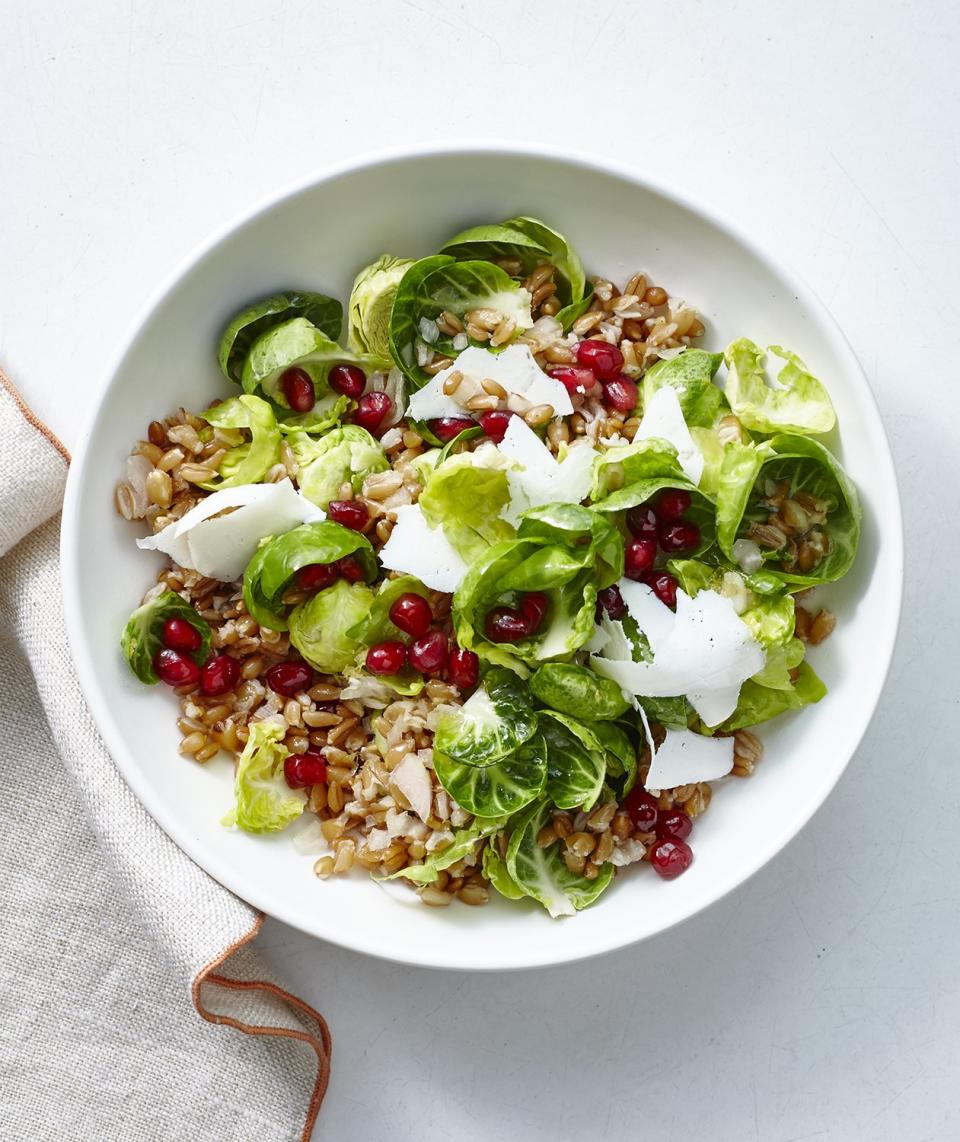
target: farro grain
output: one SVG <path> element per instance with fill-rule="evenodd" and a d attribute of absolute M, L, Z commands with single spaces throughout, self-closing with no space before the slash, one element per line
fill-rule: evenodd
<path fill-rule="evenodd" d="M 459 370 L 453 370 L 445 379 L 442 386 L 442 391 L 445 395 L 452 396 L 460 386 L 463 380 L 463 373 Z"/>
<path fill-rule="evenodd" d="M 120 482 L 116 485 L 115 494 L 115 500 L 116 508 L 123 518 L 129 521 L 133 520 L 135 516 L 136 506 L 133 492 L 129 485 L 124 482 Z"/>
<path fill-rule="evenodd" d="M 160 421 L 151 421 L 148 427 L 148 437 L 151 443 L 157 446 L 162 446 L 166 440 L 166 428 Z"/>
<path fill-rule="evenodd" d="M 467 410 L 475 412 L 490 411 L 497 408 L 498 402 L 497 397 L 487 394 L 478 394 L 468 399 L 465 406 Z"/>
<path fill-rule="evenodd" d="M 195 752 L 194 756 L 195 760 L 202 763 L 211 759 L 220 752 L 220 744 L 216 741 L 208 740 L 208 743 Z"/>
<path fill-rule="evenodd" d="M 555 411 L 552 405 L 546 404 L 541 404 L 533 407 L 526 412 L 523 416 L 524 421 L 531 427 L 536 427 L 544 424 L 551 420 L 555 415 Z"/>
<path fill-rule="evenodd" d="M 569 871 L 572 873 L 580 875 L 584 872 L 586 860 L 584 856 L 574 851 L 568 849 L 563 852 L 563 859 Z"/>
<path fill-rule="evenodd" d="M 194 754 L 207 743 L 207 738 L 205 734 L 199 731 L 193 731 L 186 736 L 180 741 L 179 751 L 182 755 L 187 756 Z"/>
<path fill-rule="evenodd" d="M 545 849 L 555 842 L 559 838 L 553 824 L 548 824 L 541 829 L 536 837 L 538 846 Z"/>
<path fill-rule="evenodd" d="M 490 339 L 490 344 L 495 347 L 506 344 L 513 336 L 517 329 L 515 317 L 507 317 L 497 325 Z M 555 286 L 552 292 L 555 291 Z"/>
<path fill-rule="evenodd" d="M 452 903 L 452 896 L 436 887 L 429 884 L 420 891 L 420 898 L 424 904 L 434 907 L 445 907 Z"/>
<path fill-rule="evenodd" d="M 484 392 L 499 399 L 506 399 L 508 394 L 505 388 L 498 382 L 491 378 L 486 378 L 481 381 L 481 386 Z"/>
<path fill-rule="evenodd" d="M 584 857 L 588 856 L 593 852 L 597 842 L 595 837 L 585 832 L 578 831 L 573 833 L 565 839 L 565 844 L 568 851 L 572 851 Z"/>
<path fill-rule="evenodd" d="M 314 863 L 313 868 L 314 874 L 321 879 L 327 879 L 334 873 L 334 858 L 327 856 L 322 856 Z"/>
<path fill-rule="evenodd" d="M 489 893 L 487 889 L 480 885 L 472 883 L 468 883 L 458 892 L 458 898 L 465 904 L 473 906 L 481 906 L 487 903 L 489 899 Z"/>
<path fill-rule="evenodd" d="M 811 645 L 817 645 L 823 642 L 833 631 L 836 625 L 836 616 L 828 610 L 822 608 L 811 624 L 808 639 Z"/>

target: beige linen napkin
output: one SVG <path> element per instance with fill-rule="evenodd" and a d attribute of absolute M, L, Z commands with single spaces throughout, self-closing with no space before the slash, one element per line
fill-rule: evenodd
<path fill-rule="evenodd" d="M 0 371 L 0 977 L 0 1137 L 139 1141 L 308 1139 L 328 1082 L 330 1042 L 324 1018 L 267 978 L 252 944 L 263 917 L 212 880 L 169 840 L 128 789 L 98 736 L 72 668 L 61 614 L 57 521 L 69 457 L 54 436 L 29 412 Z M 213 1026 L 225 1023 L 245 1036 Z"/>

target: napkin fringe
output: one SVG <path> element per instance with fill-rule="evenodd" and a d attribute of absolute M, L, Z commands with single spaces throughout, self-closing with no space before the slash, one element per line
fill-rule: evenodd
<path fill-rule="evenodd" d="M 69 464 L 71 460 L 70 452 L 52 431 L 33 411 L 26 403 L 17 389 L 9 379 L 1 367 L 0 370 L 0 384 L 8 393 L 27 422 L 34 428 L 41 433 Z"/>
<path fill-rule="evenodd" d="M 300 1041 L 312 1048 L 317 1057 L 317 1076 L 307 1111 L 300 1142 L 309 1142 L 329 1082 L 332 1042 L 327 1022 L 321 1014 L 302 1000 L 269 980 L 241 980 L 220 974 L 216 969 L 226 964 L 237 952 L 255 939 L 262 928 L 264 916 L 260 913 L 249 931 L 229 946 L 200 970 L 194 979 L 192 987 L 193 1003 L 200 1016 L 211 1023 L 226 1025 L 250 1035 L 284 1037 Z M 211 984 L 233 990 L 266 993 L 282 1000 L 299 1019 L 317 1028 L 316 1034 L 275 1025 L 250 1024 L 209 1010 L 202 1000 L 202 989 L 205 984 Z"/>

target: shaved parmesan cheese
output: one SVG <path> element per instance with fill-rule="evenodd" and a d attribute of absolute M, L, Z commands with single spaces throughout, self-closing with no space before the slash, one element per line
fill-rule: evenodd
<path fill-rule="evenodd" d="M 673 789 L 679 786 L 718 779 L 731 771 L 734 761 L 733 738 L 711 738 L 689 731 L 668 730 L 664 741 L 653 757 L 644 785 L 649 790 Z"/>
<path fill-rule="evenodd" d="M 141 549 L 162 551 L 183 567 L 195 570 L 208 577 L 228 582 L 239 579 L 262 539 L 284 533 L 301 524 L 325 520 L 325 513 L 295 490 L 289 478 L 273 484 L 247 484 L 213 493 L 179 519 L 155 535 L 136 541 Z"/>
<path fill-rule="evenodd" d="M 414 575 L 430 588 L 451 593 L 458 587 L 467 569 L 467 564 L 449 543 L 442 528 L 431 529 L 418 505 L 406 505 L 397 509 L 395 525 L 388 540 L 379 553 L 381 562 L 385 568 Z"/>
<path fill-rule="evenodd" d="M 451 365 L 437 374 L 429 383 L 410 398 L 407 415 L 415 419 L 426 420 L 449 416 L 464 417 L 467 403 L 471 398 L 484 393 L 482 382 L 486 379 L 494 380 L 507 391 L 507 407 L 522 412 L 536 405 L 550 404 L 558 416 L 574 412 L 567 390 L 560 382 L 548 376 L 534 360 L 529 345 L 514 344 L 497 353 L 478 347 L 465 348 Z M 444 394 L 443 385 L 453 372 L 459 372 L 462 378 L 452 396 Z"/>
<path fill-rule="evenodd" d="M 736 709 L 741 684 L 764 667 L 764 651 L 746 624 L 738 617 L 730 600 L 713 591 L 703 590 L 694 599 L 681 590 L 677 591 L 677 609 L 674 615 L 664 606 L 669 618 L 654 611 L 648 599 L 622 580 L 619 588 L 632 615 L 635 606 L 640 613 L 634 616 L 648 638 L 653 655 L 653 662 L 633 662 L 625 654 L 613 659 L 610 645 L 591 659 L 594 668 L 632 694 L 651 697 L 672 697 L 685 695 L 706 724 L 713 727 L 725 720 Z"/>
<path fill-rule="evenodd" d="M 684 419 L 676 392 L 671 386 L 665 386 L 656 391 L 646 405 L 641 423 L 634 437 L 634 441 L 651 438 L 663 439 L 677 448 L 678 461 L 685 475 L 694 485 L 698 485 L 704 469 L 704 457 L 694 442 Z"/>
<path fill-rule="evenodd" d="M 596 452 L 588 440 L 575 442 L 561 461 L 557 461 L 537 435 L 519 415 L 510 419 L 503 441 L 497 446 L 500 453 L 519 466 L 508 470 L 507 477 L 511 500 L 501 513 L 508 522 L 515 523 L 521 513 L 533 507 L 551 503 L 579 503 L 589 492 L 592 468 Z"/>
<path fill-rule="evenodd" d="M 662 643 L 670 636 L 676 623 L 677 615 L 659 599 L 647 584 L 624 578 L 618 584 L 621 596 L 630 614 L 653 647 Z M 632 657 L 628 655 L 607 655 L 607 657 Z"/>
<path fill-rule="evenodd" d="M 412 810 L 424 822 L 429 817 L 432 804 L 432 785 L 429 772 L 417 754 L 409 752 L 390 774 L 389 788 L 395 795 L 399 793 L 409 804 Z"/>

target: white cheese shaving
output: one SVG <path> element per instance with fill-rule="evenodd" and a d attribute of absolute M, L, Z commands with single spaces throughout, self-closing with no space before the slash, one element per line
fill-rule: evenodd
<path fill-rule="evenodd" d="M 579 504 L 589 493 L 593 463 L 597 453 L 588 440 L 578 441 L 571 446 L 562 460 L 558 462 L 537 435 L 519 415 L 510 419 L 503 441 L 498 446 L 499 452 L 520 467 L 508 469 L 507 476 L 511 499 L 501 514 L 508 522 L 515 523 L 522 512 L 537 506 L 557 502 Z"/>
<path fill-rule="evenodd" d="M 479 347 L 465 348 L 451 365 L 434 376 L 431 381 L 409 399 L 408 414 L 412 419 L 425 420 L 451 416 L 462 417 L 470 414 L 465 411 L 468 399 L 483 394 L 482 383 L 485 379 L 494 380 L 507 391 L 507 406 L 522 412 L 536 405 L 550 404 L 558 416 L 574 412 L 567 390 L 560 382 L 548 376 L 534 360 L 529 345 L 513 344 L 498 353 Z M 444 394 L 443 385 L 453 371 L 459 372 L 462 378 L 453 395 Z"/>
<path fill-rule="evenodd" d="M 651 438 L 663 439 L 677 448 L 678 461 L 685 475 L 694 485 L 698 485 L 703 473 L 705 463 L 703 455 L 694 442 L 684 419 L 676 392 L 671 386 L 664 386 L 656 391 L 646 405 L 640 425 L 634 437 L 634 441 Z"/>
<path fill-rule="evenodd" d="M 681 590 L 677 591 L 677 609 L 675 615 L 663 606 L 666 615 L 655 614 L 647 598 L 621 581 L 620 588 L 628 607 L 633 612 L 626 595 L 631 595 L 640 615 L 634 616 L 648 638 L 653 655 L 653 662 L 633 662 L 625 656 L 616 659 L 609 657 L 609 648 L 592 658 L 594 668 L 633 695 L 653 697 L 686 696 L 707 726 L 714 726 L 725 720 L 736 709 L 741 683 L 762 669 L 765 659 L 763 650 L 745 623 L 738 617 L 730 600 L 713 591 L 703 590 L 694 599 Z"/>
<path fill-rule="evenodd" d="M 388 540 L 379 553 L 381 562 L 385 568 L 415 575 L 426 585 L 440 591 L 451 593 L 458 587 L 467 569 L 467 564 L 449 543 L 441 527 L 431 529 L 418 505 L 406 505 L 397 509 L 395 525 Z"/>
<path fill-rule="evenodd" d="M 136 541 L 141 549 L 162 551 L 180 565 L 215 579 L 228 582 L 239 579 L 262 539 L 284 533 L 301 524 L 323 520 L 325 513 L 295 490 L 289 478 L 273 484 L 247 484 L 213 493 L 179 519 L 155 535 Z"/>
<path fill-rule="evenodd" d="M 648 789 L 670 789 L 684 785 L 715 780 L 729 773 L 734 765 L 733 738 L 711 738 L 689 731 L 668 730 L 664 741 L 653 757 L 644 785 Z"/>

